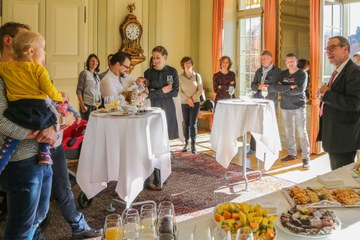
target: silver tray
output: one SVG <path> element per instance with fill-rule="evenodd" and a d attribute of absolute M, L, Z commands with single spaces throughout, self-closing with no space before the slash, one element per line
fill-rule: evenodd
<path fill-rule="evenodd" d="M 314 203 L 301 204 L 301 205 L 308 206 L 316 208 L 360 208 L 360 202 L 358 202 L 352 205 L 346 205 L 336 201 L 337 202 L 326 200 L 321 200 L 321 201 Z M 294 200 L 290 195 L 288 191 L 291 187 L 289 188 L 283 188 L 282 191 L 283 194 L 291 206 L 295 206 L 297 205 Z M 323 187 L 328 190 L 341 189 L 354 189 L 358 191 L 360 190 L 360 188 L 352 188 L 346 187 L 342 188 L 336 187 L 338 188 L 327 188 Z M 301 187 L 304 189 L 307 189 L 305 188 Z M 358 193 L 359 197 L 360 197 L 360 196 Z"/>

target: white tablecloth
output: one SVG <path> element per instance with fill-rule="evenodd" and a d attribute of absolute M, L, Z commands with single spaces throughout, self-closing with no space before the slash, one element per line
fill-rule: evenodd
<path fill-rule="evenodd" d="M 141 115 L 115 116 L 99 113 L 95 113 L 91 114 L 86 130 L 80 156 L 76 179 L 79 186 L 89 199 L 92 198 L 102 190 L 106 188 L 109 181 L 118 181 L 116 191 L 121 199 L 130 204 L 142 190 L 144 181 L 153 171 L 154 167 L 161 169 L 161 176 L 162 184 L 167 178 L 171 172 L 170 152 L 166 119 L 164 111 L 158 109 L 153 112 Z"/>
<path fill-rule="evenodd" d="M 216 152 L 216 161 L 220 163 L 223 167 L 227 168 L 231 161 L 238 151 L 238 144 L 237 139 L 245 133 L 250 131 L 256 140 L 256 157 L 259 159 L 264 161 L 264 155 L 266 159 L 264 167 L 268 171 L 278 158 L 278 154 L 281 149 L 281 145 L 275 111 L 273 102 L 268 100 L 259 100 L 255 99 L 249 100 L 237 99 L 229 100 L 231 99 L 218 101 L 215 112 L 213 125 L 210 138 L 210 142 L 214 151 Z"/>
<path fill-rule="evenodd" d="M 322 240 L 328 239 L 335 240 L 358 239 L 360 230 L 360 208 L 332 208 L 336 216 L 338 216 L 342 223 L 341 229 L 332 236 L 321 238 Z M 179 240 L 188 240 L 195 226 L 195 240 L 208 240 L 207 233 L 208 228 L 213 228 L 214 226 L 213 214 L 211 213 L 194 218 L 182 222 L 178 222 L 177 226 L 179 230 Z M 277 208 L 277 215 L 279 216 L 289 208 L 290 208 L 290 204 L 289 204 L 281 191 L 278 191 L 247 202 L 253 204 L 270 203 Z M 349 165 L 326 174 L 327 175 L 337 176 L 345 181 L 343 187 L 356 187 L 360 188 L 360 183 L 353 179 L 348 169 L 349 169 L 351 165 Z M 276 240 L 307 240 L 311 238 L 297 236 L 284 232 L 277 228 L 277 235 Z M 314 178 L 299 185 L 305 187 L 309 186 L 312 187 L 319 187 L 324 186 Z"/>

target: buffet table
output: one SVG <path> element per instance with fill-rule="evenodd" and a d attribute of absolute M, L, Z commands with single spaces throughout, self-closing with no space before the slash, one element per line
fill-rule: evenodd
<path fill-rule="evenodd" d="M 116 191 L 121 199 L 125 201 L 128 207 L 142 190 L 145 179 L 150 176 L 154 168 L 159 168 L 161 171 L 161 179 L 162 183 L 167 179 L 171 172 L 170 152 L 166 118 L 164 110 L 153 108 L 145 113 L 137 115 L 133 114 L 109 113 L 95 112 L 90 115 L 83 142 L 78 167 L 76 179 L 79 186 L 89 199 L 93 197 L 107 187 L 107 183 L 111 181 L 117 181 Z"/>
<path fill-rule="evenodd" d="M 360 226 L 360 208 L 340 208 L 330 208 L 342 222 L 341 229 L 332 235 L 327 237 L 317 238 L 318 239 L 344 240 L 347 239 L 358 239 L 358 237 Z M 207 240 L 208 229 L 213 229 L 215 225 L 212 212 L 201 216 L 184 221 L 177 224 L 179 231 L 179 240 L 188 240 L 194 231 L 196 240 Z M 247 203 L 256 204 L 270 203 L 276 208 L 276 213 L 278 217 L 290 207 L 290 205 L 281 190 L 249 201 Z M 360 188 L 360 183 L 353 178 L 350 171 L 352 164 L 326 174 L 324 175 L 327 176 L 339 177 L 344 181 L 344 185 L 335 186 L 339 188 L 344 187 L 349 187 Z M 311 237 L 300 236 L 296 236 L 290 233 L 285 232 L 277 228 L 276 240 L 307 240 Z M 324 186 L 315 178 L 298 185 L 305 187 L 309 186 L 313 188 Z"/>
<path fill-rule="evenodd" d="M 251 132 L 256 141 L 256 157 L 262 161 L 266 160 L 264 164 L 264 169 L 268 171 L 278 158 L 278 154 L 281 149 L 281 145 L 275 111 L 273 102 L 269 100 L 257 99 L 229 99 L 227 100 L 221 100 L 217 102 L 211 134 L 210 141 L 212 148 L 216 153 L 216 161 L 221 164 L 224 168 L 228 167 L 231 161 L 238 151 L 238 144 L 237 139 L 243 135 L 246 141 L 246 133 Z"/>

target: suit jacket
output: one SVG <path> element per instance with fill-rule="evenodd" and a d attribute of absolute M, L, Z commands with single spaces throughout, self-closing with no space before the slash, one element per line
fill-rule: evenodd
<path fill-rule="evenodd" d="M 355 151 L 360 148 L 360 67 L 354 64 L 350 59 L 343 69 L 336 78 L 329 91 L 326 92 L 322 99 L 325 104 L 323 110 L 323 114 L 320 120 L 320 125 L 318 137 L 318 140 L 322 142 L 324 150 L 331 153 L 342 153 Z"/>
<path fill-rule="evenodd" d="M 273 66 L 271 70 L 267 73 L 265 81 L 269 85 L 268 90 L 268 96 L 265 98 L 274 101 L 275 107 L 277 106 L 278 98 L 278 92 L 276 88 L 277 83 L 281 80 L 281 71 L 278 67 Z M 258 86 L 261 82 L 262 72 L 262 68 L 260 67 L 255 73 L 251 86 L 252 90 L 257 92 L 254 94 L 254 98 L 263 98 L 263 97 L 260 90 L 258 90 Z"/>

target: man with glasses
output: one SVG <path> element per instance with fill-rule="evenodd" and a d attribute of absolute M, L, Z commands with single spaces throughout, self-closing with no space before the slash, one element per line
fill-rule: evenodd
<path fill-rule="evenodd" d="M 122 94 L 126 89 L 127 85 L 126 86 L 127 78 L 126 80 L 125 78 L 123 82 L 122 74 L 124 76 L 125 72 L 130 68 L 130 56 L 123 52 L 117 52 L 111 57 L 110 62 L 109 70 L 105 75 L 100 83 L 100 89 L 102 97 L 109 96 L 118 96 Z"/>
<path fill-rule="evenodd" d="M 360 148 L 360 67 L 350 60 L 350 46 L 348 40 L 341 36 L 335 36 L 330 38 L 325 49 L 330 63 L 335 66 L 335 70 L 331 76 L 328 84 L 322 86 L 318 91 L 318 95 L 321 99 L 320 108 L 320 125 L 318 137 L 318 141 L 322 141 L 323 149 L 329 153 L 330 162 L 332 170 L 336 169 L 353 162 L 356 154 L 356 150 Z"/>
<path fill-rule="evenodd" d="M 359 66 L 360 66 L 360 52 L 356 52 L 353 56 L 353 62 Z"/>

